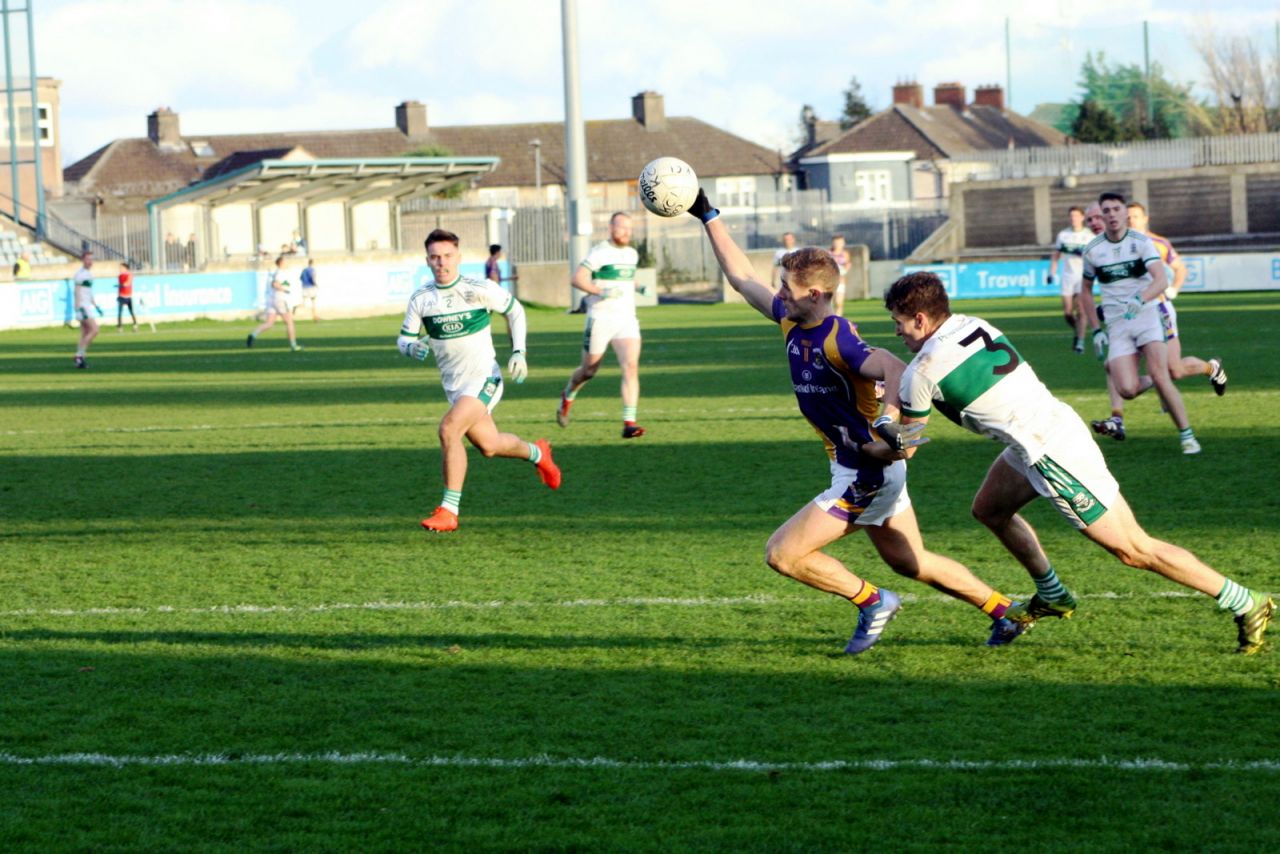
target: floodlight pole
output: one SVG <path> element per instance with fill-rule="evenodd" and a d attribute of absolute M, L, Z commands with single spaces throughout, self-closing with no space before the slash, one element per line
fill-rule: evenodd
<path fill-rule="evenodd" d="M 566 198 L 569 232 L 569 252 L 570 276 L 586 256 L 592 231 L 592 220 L 586 188 L 586 167 L 585 134 L 581 111 L 577 41 L 576 0 L 561 0 L 562 12 L 564 81 L 565 89 L 565 112 Z"/>

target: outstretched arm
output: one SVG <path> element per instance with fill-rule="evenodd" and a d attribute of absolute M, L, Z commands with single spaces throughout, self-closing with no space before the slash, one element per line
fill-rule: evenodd
<path fill-rule="evenodd" d="M 703 222 L 717 260 L 729 283 L 749 304 L 770 320 L 774 320 L 773 308 L 774 292 L 754 277 L 754 269 L 746 256 L 736 244 L 723 221 L 719 217 L 719 211 L 712 206 L 704 191 L 700 190 L 688 212 Z"/>

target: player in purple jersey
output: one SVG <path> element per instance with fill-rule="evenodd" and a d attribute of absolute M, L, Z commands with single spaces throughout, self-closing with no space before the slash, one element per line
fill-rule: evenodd
<path fill-rule="evenodd" d="M 812 587 L 850 600 L 858 609 L 857 627 L 845 651 L 855 655 L 870 648 L 902 605 L 899 595 L 862 579 L 822 549 L 850 534 L 863 529 L 889 568 L 981 609 L 993 619 L 988 645 L 1002 645 L 1016 638 L 1023 628 L 1003 616 L 1012 600 L 985 584 L 959 562 L 926 550 L 906 488 L 906 466 L 896 455 L 926 441 L 918 432 L 898 430 L 896 399 L 883 416 L 875 394 L 877 380 L 897 387 L 905 365 L 888 351 L 867 346 L 851 322 L 834 314 L 832 302 L 840 272 L 827 250 L 811 247 L 797 249 L 782 259 L 781 283 L 776 292 L 756 279 L 752 266 L 702 191 L 688 211 L 703 222 L 718 261 L 730 284 L 752 307 L 782 328 L 794 391 L 801 412 L 822 438 L 830 461 L 831 485 L 774 532 L 766 545 L 766 563 L 776 571 Z"/>

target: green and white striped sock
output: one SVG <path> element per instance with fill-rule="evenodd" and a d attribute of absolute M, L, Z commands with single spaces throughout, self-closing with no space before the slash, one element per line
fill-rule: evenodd
<path fill-rule="evenodd" d="M 541 449 L 535 443 L 526 443 L 528 448 L 528 460 L 532 463 L 536 465 L 540 462 L 542 455 Z"/>
<path fill-rule="evenodd" d="M 1253 594 L 1250 590 L 1228 578 L 1216 598 L 1219 607 L 1230 611 L 1237 616 L 1242 616 L 1248 613 L 1253 607 Z"/>
<path fill-rule="evenodd" d="M 1192 428 L 1188 427 L 1188 428 L 1180 430 L 1179 433 L 1180 440 L 1194 439 L 1194 432 Z"/>
<path fill-rule="evenodd" d="M 636 419 L 637 406 L 633 405 L 629 406 L 624 405 L 623 410 L 623 421 L 627 423 L 634 423 Z"/>
<path fill-rule="evenodd" d="M 1051 565 L 1046 575 L 1042 577 L 1032 577 L 1037 591 L 1041 598 L 1048 601 L 1058 601 L 1068 597 L 1068 591 L 1059 579 Z"/>
<path fill-rule="evenodd" d="M 441 503 L 441 507 L 457 515 L 462 495 L 462 490 L 455 490 L 445 489 L 443 498 Z"/>

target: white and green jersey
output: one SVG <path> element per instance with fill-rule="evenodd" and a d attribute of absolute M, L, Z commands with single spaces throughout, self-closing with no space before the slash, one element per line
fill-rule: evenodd
<path fill-rule="evenodd" d="M 1095 279 L 1100 287 L 1101 304 L 1108 319 L 1118 316 L 1116 312 L 1123 312 L 1127 303 L 1151 284 L 1152 278 L 1147 269 L 1147 263 L 1162 261 L 1155 245 L 1147 235 L 1129 228 L 1119 241 L 1111 241 L 1104 232 L 1089 243 L 1083 255 L 1083 274 L 1086 286 L 1091 286 Z"/>
<path fill-rule="evenodd" d="M 903 415 L 923 419 L 935 408 L 961 427 L 1013 447 L 1028 465 L 1034 465 L 1045 454 L 1045 447 L 1057 431 L 1062 418 L 1077 418 L 1072 409 L 1054 397 L 1001 331 L 982 319 L 954 314 L 933 333 L 903 373 L 900 389 Z"/>
<path fill-rule="evenodd" d="M 591 272 L 592 281 L 603 289 L 600 295 L 588 295 L 584 300 L 589 316 L 634 316 L 636 308 L 635 299 L 635 279 L 638 262 L 638 253 L 634 247 L 616 245 L 610 241 L 602 241 L 591 248 L 581 265 Z"/>
<path fill-rule="evenodd" d="M 74 274 L 74 304 L 76 308 L 93 309 L 95 305 L 92 289 L 93 281 L 91 272 L 83 266 Z"/>
<path fill-rule="evenodd" d="M 1082 258 L 1084 250 L 1094 238 L 1093 232 L 1085 227 L 1077 231 L 1066 227 L 1057 236 L 1055 250 L 1063 255 L 1064 276 L 1079 280 L 1082 274 Z"/>
<path fill-rule="evenodd" d="M 409 300 L 400 334 L 404 336 L 421 336 L 424 332 L 441 373 L 442 383 L 446 390 L 456 388 L 470 379 L 495 375 L 498 370 L 489 317 L 491 310 L 506 314 L 519 306 L 514 297 L 494 282 L 460 276 L 448 285 L 426 284 L 413 293 Z M 523 322 L 511 324 L 515 349 L 524 350 L 525 327 Z"/>

